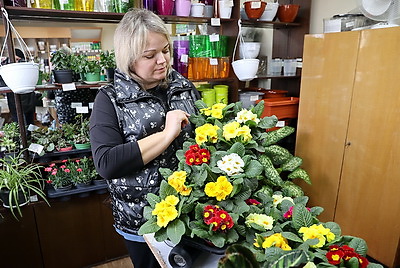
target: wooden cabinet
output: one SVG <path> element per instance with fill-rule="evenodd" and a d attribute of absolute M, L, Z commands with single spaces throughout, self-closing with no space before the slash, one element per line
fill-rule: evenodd
<path fill-rule="evenodd" d="M 392 28 L 307 36 L 305 40 L 304 58 L 296 146 L 296 154 L 304 159 L 304 168 L 309 172 L 313 182 L 312 186 L 302 185 L 312 204 L 326 208 L 320 219 L 327 221 L 334 221 L 340 224 L 343 234 L 358 236 L 366 240 L 369 247 L 368 255 L 390 267 L 398 267 L 400 248 L 400 179 L 400 157 L 398 153 L 400 146 L 400 93 L 397 76 L 400 72 L 398 61 L 398 45 L 400 41 L 400 28 Z"/>
<path fill-rule="evenodd" d="M 117 234 L 113 226 L 112 211 L 106 201 L 109 194 L 91 194 L 83 197 L 75 195 L 67 200 L 59 198 L 50 200 L 50 207 L 43 202 L 32 203 L 27 206 L 23 207 L 23 217 L 18 221 L 14 219 L 9 211 L 1 209 L 4 218 L 0 225 L 0 235 L 2 239 L 0 246 L 2 267 L 46 267 L 75 268 L 86 267 L 128 254 L 122 237 Z"/>

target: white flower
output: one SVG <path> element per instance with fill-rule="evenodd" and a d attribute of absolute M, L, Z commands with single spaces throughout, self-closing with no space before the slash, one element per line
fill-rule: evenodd
<path fill-rule="evenodd" d="M 218 169 L 219 168 L 225 172 L 226 172 L 228 176 L 231 176 L 243 172 L 244 162 L 238 154 L 234 153 L 222 157 L 222 159 L 217 162 Z"/>
<path fill-rule="evenodd" d="M 239 112 L 238 112 L 235 118 L 236 121 L 240 123 L 245 123 L 247 121 L 251 120 L 258 124 L 260 120 L 261 119 L 257 118 L 257 115 L 248 110 L 244 109 L 243 109 Z"/>
<path fill-rule="evenodd" d="M 273 203 L 275 207 L 279 205 L 283 200 L 288 200 L 292 202 L 294 205 L 294 200 L 290 197 L 284 197 L 281 195 L 274 195 L 272 196 L 273 200 Z"/>
<path fill-rule="evenodd" d="M 250 227 L 251 227 L 251 223 L 254 223 L 260 226 L 261 226 L 267 230 L 271 230 L 273 228 L 273 224 L 274 220 L 271 216 L 268 216 L 264 214 L 262 214 L 250 213 L 246 218 L 245 224 Z"/>

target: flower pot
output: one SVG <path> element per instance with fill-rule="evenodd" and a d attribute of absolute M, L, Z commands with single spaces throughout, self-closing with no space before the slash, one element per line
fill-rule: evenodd
<path fill-rule="evenodd" d="M 249 81 L 255 78 L 258 69 L 259 61 L 258 59 L 240 59 L 242 60 L 237 60 L 232 62 L 232 65 L 234 72 L 240 81 Z"/>
<path fill-rule="evenodd" d="M 290 23 L 294 21 L 298 13 L 298 11 L 300 7 L 299 5 L 291 4 L 288 4 L 284 5 L 280 5 L 277 12 L 277 16 L 280 22 Z"/>
<path fill-rule="evenodd" d="M 72 184 L 70 184 L 65 186 L 55 187 L 53 185 L 54 190 L 57 192 L 62 192 L 67 191 L 71 189 L 72 189 Z"/>
<path fill-rule="evenodd" d="M 189 0 L 176 0 L 176 15 L 179 16 L 188 16 L 190 15 L 191 7 L 191 1 Z"/>
<path fill-rule="evenodd" d="M 61 152 L 69 151 L 73 149 L 73 146 L 71 146 L 67 147 L 59 148 L 58 151 Z"/>
<path fill-rule="evenodd" d="M 91 181 L 88 182 L 78 183 L 77 183 L 74 185 L 78 188 L 86 188 L 91 186 Z"/>
<path fill-rule="evenodd" d="M 0 192 L 0 199 L 3 203 L 3 207 L 8 208 L 13 207 L 11 208 L 16 208 L 16 205 L 10 206 L 9 199 L 9 192 L 11 192 L 7 189 L 1 189 Z M 24 194 L 21 190 L 18 190 L 18 198 L 17 203 L 19 207 L 26 205 L 29 201 L 29 196 L 27 195 L 26 197 Z M 14 203 L 14 200 L 13 201 Z"/>
<path fill-rule="evenodd" d="M 91 144 L 89 143 L 86 143 L 82 144 L 74 144 L 75 148 L 78 149 L 82 150 L 83 149 L 87 149 L 91 148 Z"/>
<path fill-rule="evenodd" d="M 61 83 L 59 84 L 68 83 L 72 83 L 73 79 L 72 70 L 53 70 L 54 78 L 55 79 L 55 83 Z"/>
<path fill-rule="evenodd" d="M 23 63 L 14 63 L 5 65 L 0 67 L 0 74 L 8 87 L 15 93 L 20 94 L 24 94 L 29 93 L 34 91 L 38 80 L 39 74 L 39 68 L 38 64 L 33 63 L 29 62 Z"/>
<path fill-rule="evenodd" d="M 244 3 L 245 11 L 249 19 L 258 19 L 260 18 L 264 11 L 266 6 L 266 2 L 260 1 L 248 1 Z"/>
<path fill-rule="evenodd" d="M 173 14 L 174 6 L 174 1 L 172 0 L 157 0 L 157 5 L 156 3 L 157 9 L 158 16 L 159 15 L 171 15 Z"/>
<path fill-rule="evenodd" d="M 85 73 L 84 76 L 85 77 L 84 81 L 92 82 L 96 81 L 100 81 L 100 72 L 93 72 L 91 73 Z"/>
<path fill-rule="evenodd" d="M 114 79 L 115 69 L 113 68 L 107 68 L 106 71 L 107 81 L 110 82 L 114 81 Z"/>
<path fill-rule="evenodd" d="M 266 7 L 262 15 L 259 20 L 262 21 L 273 21 L 277 13 L 278 7 L 279 7 L 279 3 L 267 3 Z"/>

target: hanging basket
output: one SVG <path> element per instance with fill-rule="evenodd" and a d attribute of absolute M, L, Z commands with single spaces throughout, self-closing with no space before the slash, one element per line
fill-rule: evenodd
<path fill-rule="evenodd" d="M 14 93 L 19 94 L 24 94 L 29 93 L 34 91 L 39 75 L 39 65 L 35 63 L 28 62 L 24 63 L 14 63 L 6 65 L 0 66 L 0 74 L 6 84 Z"/>
<path fill-rule="evenodd" d="M 12 24 L 8 17 L 8 13 L 2 6 L 1 9 L 3 16 L 6 20 L 7 24 L 7 29 L 0 55 L 2 57 L 7 42 L 7 38 L 12 38 L 12 34 L 14 34 L 24 54 L 29 56 L 30 62 L 17 63 L 13 63 L 5 65 L 0 66 L 0 74 L 6 84 L 14 93 L 19 94 L 24 94 L 28 93 L 33 92 L 38 81 L 39 75 L 39 65 L 33 62 L 33 57 L 30 52 L 26 44 L 23 39 Z M 13 51 L 9 52 L 9 54 L 15 52 Z"/>
<path fill-rule="evenodd" d="M 251 59 L 245 50 L 243 52 L 243 59 L 232 61 L 232 64 L 233 70 L 235 74 L 240 81 L 250 81 L 255 78 L 258 70 L 259 63 L 259 59 Z M 239 30 L 234 49 L 233 54 L 233 58 L 235 58 L 235 55 L 237 48 L 238 43 L 240 42 L 240 45 L 244 45 L 244 41 L 241 32 L 241 20 L 238 20 L 238 24 Z"/>

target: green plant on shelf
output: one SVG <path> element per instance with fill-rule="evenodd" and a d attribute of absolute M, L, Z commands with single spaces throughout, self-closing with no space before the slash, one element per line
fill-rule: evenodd
<path fill-rule="evenodd" d="M 58 50 L 52 53 L 51 56 L 50 61 L 55 71 L 56 70 L 73 70 L 74 64 L 74 55 L 73 55 L 71 50 L 67 47 L 63 47 Z"/>
<path fill-rule="evenodd" d="M 113 50 L 111 52 L 109 51 L 101 51 L 100 54 L 100 66 L 105 69 L 116 69 L 115 54 Z"/>
<path fill-rule="evenodd" d="M 0 191 L 2 198 L 3 205 L 7 204 L 12 214 L 16 218 L 18 218 L 15 210 L 21 218 L 22 213 L 20 206 L 30 201 L 30 197 L 32 194 L 36 194 L 44 200 L 48 204 L 44 190 L 45 181 L 42 177 L 40 171 L 40 166 L 34 163 L 29 163 L 24 160 L 22 156 L 22 150 L 18 155 L 12 156 L 5 156 L 4 158 L 0 158 Z"/>
<path fill-rule="evenodd" d="M 19 150 L 20 144 L 20 136 L 19 127 L 17 123 L 16 122 L 12 122 L 12 123 L 5 124 L 0 132 L 0 151 L 3 152 L 14 152 Z"/>

